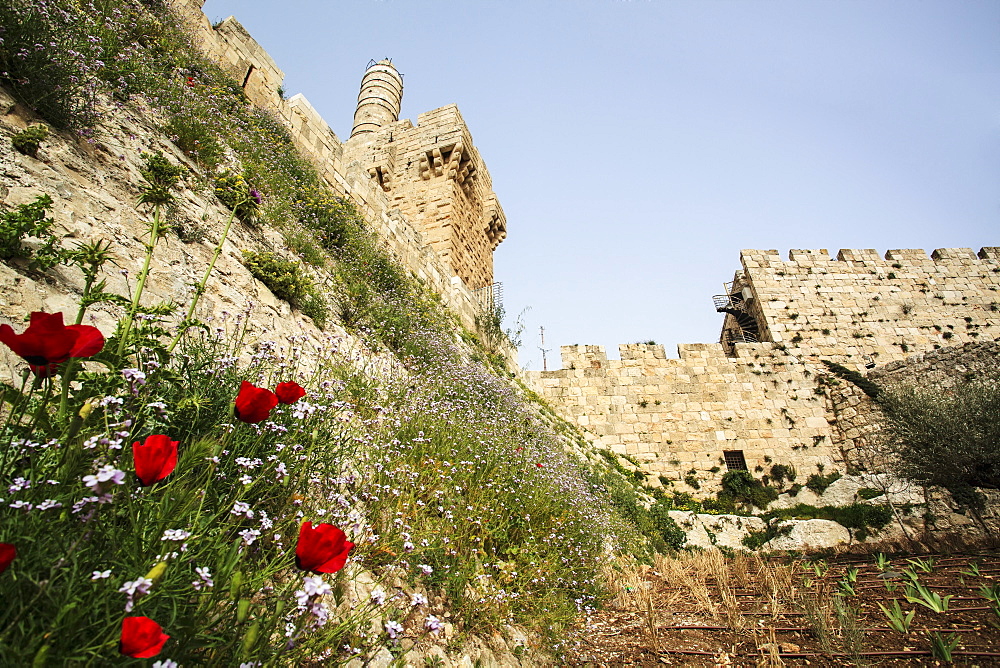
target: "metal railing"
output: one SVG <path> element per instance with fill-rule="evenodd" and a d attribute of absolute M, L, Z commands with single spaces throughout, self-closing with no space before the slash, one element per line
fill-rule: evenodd
<path fill-rule="evenodd" d="M 489 313 L 498 311 L 503 309 L 503 286 L 502 282 L 495 282 L 490 285 L 476 289 L 471 292 L 483 310 Z"/>

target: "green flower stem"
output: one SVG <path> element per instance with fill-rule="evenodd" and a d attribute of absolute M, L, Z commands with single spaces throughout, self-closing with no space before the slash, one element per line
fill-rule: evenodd
<path fill-rule="evenodd" d="M 68 408 L 68 397 L 70 385 L 75 377 L 79 363 L 76 358 L 71 358 L 64 363 L 62 371 L 62 379 L 60 395 L 60 402 L 57 416 L 60 421 L 65 418 Z"/>
<path fill-rule="evenodd" d="M 96 281 L 96 273 L 92 275 L 88 273 L 86 276 L 85 286 L 80 301 L 80 305 L 75 319 L 74 324 L 79 325 L 81 324 L 87 308 L 86 303 L 90 296 L 93 285 Z"/>
<path fill-rule="evenodd" d="M 154 216 L 150 234 L 150 239 L 146 247 L 146 253 L 144 263 L 129 312 L 124 322 L 117 351 L 119 358 L 124 354 L 126 342 L 130 333 L 150 269 L 151 259 L 158 238 L 162 205 L 156 204 L 154 210 Z"/>
<path fill-rule="evenodd" d="M 15 405 L 11 399 L 10 408 L 5 419 L 2 433 L 7 435 L 2 452 L 0 452 L 0 471 L 3 471 L 7 463 L 7 453 L 12 450 L 13 433 L 10 429 L 11 424 L 15 421 Z M 25 402 L 24 407 L 28 406 L 31 398 L 39 386 L 38 378 L 33 376 L 29 371 L 23 378 L 19 392 Z M 33 377 L 33 381 L 27 395 L 24 394 L 29 377 Z"/>
<path fill-rule="evenodd" d="M 216 247 L 208 267 L 203 277 L 197 286 L 186 316 L 182 322 L 178 331 L 167 350 L 168 354 L 173 352 L 180 339 L 192 321 L 199 300 L 205 291 L 205 287 L 226 240 L 235 216 L 235 206 L 228 219 L 219 242 Z"/>
<path fill-rule="evenodd" d="M 208 489 L 211 483 L 217 467 L 217 463 L 212 460 L 207 468 L 206 476 L 204 484 L 199 487 L 200 493 L 200 499 L 198 509 L 193 517 L 196 519 L 201 517 Z M 213 453 L 213 458 L 217 458 L 228 448 L 231 432 L 227 432 L 219 442 L 216 447 Z"/>

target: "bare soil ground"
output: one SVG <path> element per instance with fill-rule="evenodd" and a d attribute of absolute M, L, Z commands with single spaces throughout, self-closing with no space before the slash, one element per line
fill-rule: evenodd
<path fill-rule="evenodd" d="M 874 555 L 842 555 L 819 560 L 741 555 L 726 557 L 717 552 L 703 552 L 658 559 L 654 567 L 615 567 L 616 596 L 576 631 L 576 649 L 565 665 L 598 668 L 617 666 L 887 666 L 944 665 L 948 662 L 932 651 L 934 634 L 954 642 L 953 664 L 963 666 L 1000 666 L 1000 604 L 990 600 L 988 592 L 1000 590 L 1000 553 L 994 551 L 957 554 L 889 555 L 889 563 L 878 567 Z M 950 596 L 947 610 L 937 612 L 915 601 L 914 576 L 929 595 Z M 907 634 L 890 627 L 888 616 L 878 605 L 892 609 L 896 600 L 904 614 L 915 611 Z"/>

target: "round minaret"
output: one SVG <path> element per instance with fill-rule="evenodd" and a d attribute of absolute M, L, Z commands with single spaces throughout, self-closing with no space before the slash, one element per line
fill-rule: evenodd
<path fill-rule="evenodd" d="M 403 88 L 402 77 L 391 63 L 391 59 L 386 59 L 370 64 L 364 75 L 358 100 L 351 137 L 361 134 L 375 131 L 383 126 L 397 121 L 399 117 Z"/>

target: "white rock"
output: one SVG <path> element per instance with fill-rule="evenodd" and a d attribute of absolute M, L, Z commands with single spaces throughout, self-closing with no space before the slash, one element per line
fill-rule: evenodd
<path fill-rule="evenodd" d="M 808 520 L 790 520 L 779 523 L 779 528 L 789 526 L 792 530 L 786 535 L 780 535 L 765 544 L 764 549 L 771 550 L 787 550 L 806 551 L 822 549 L 851 542 L 851 536 L 848 529 L 837 523 L 829 520 L 815 519 Z"/>
<path fill-rule="evenodd" d="M 389 650 L 383 647 L 365 664 L 366 668 L 388 668 L 395 660 L 395 658 Z"/>
<path fill-rule="evenodd" d="M 752 531 L 763 531 L 766 525 L 761 518 L 732 515 L 722 515 L 700 514 L 689 511 L 669 511 L 669 515 L 685 532 L 687 536 L 686 547 L 699 547 L 707 549 L 714 547 L 724 547 L 734 549 L 747 549 L 743 544 L 743 539 Z"/>

